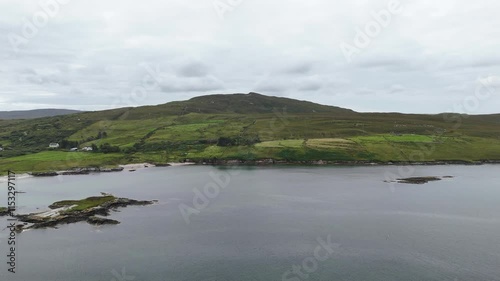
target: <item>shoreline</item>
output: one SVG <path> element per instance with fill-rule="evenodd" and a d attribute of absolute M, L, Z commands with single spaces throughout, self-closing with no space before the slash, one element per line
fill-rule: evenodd
<path fill-rule="evenodd" d="M 174 163 L 158 164 L 144 163 L 122 164 L 118 165 L 113 168 L 109 168 L 81 167 L 72 169 L 55 171 L 29 172 L 25 172 L 20 174 L 16 174 L 16 180 L 20 180 L 29 178 L 44 177 L 68 176 L 71 175 L 86 175 L 100 173 L 106 173 L 128 171 L 132 171 L 154 167 L 176 167 L 181 166 L 196 165 L 196 163 L 187 162 L 185 163 Z M 8 182 L 8 176 L 6 175 L 4 176 L 0 176 L 0 183 Z"/>
<path fill-rule="evenodd" d="M 20 174 L 16 174 L 16 180 L 19 180 L 28 178 L 33 177 L 28 173 L 22 173 Z M 8 181 L 8 176 L 6 175 L 4 176 L 0 176 L 0 183 L 7 183 Z"/>
<path fill-rule="evenodd" d="M 141 163 L 121 164 L 114 168 L 106 168 L 84 167 L 76 168 L 68 170 L 37 172 L 27 172 L 16 175 L 16 180 L 20 180 L 35 177 L 51 177 L 69 175 L 86 175 L 90 174 L 129 171 L 132 172 L 143 169 L 159 167 L 200 166 L 291 166 L 306 166 L 356 167 L 379 166 L 440 166 L 457 165 L 470 166 L 491 165 L 500 164 L 500 160 L 462 161 L 464 160 L 444 160 L 421 162 L 395 161 L 325 161 L 321 160 L 311 161 L 293 161 L 269 159 L 253 160 L 231 160 L 205 159 L 196 161 L 189 160 L 185 162 L 172 162 L 163 164 Z M 0 176 L 0 184 L 8 181 L 8 176 Z"/>
<path fill-rule="evenodd" d="M 326 161 L 322 160 L 300 161 L 277 160 L 273 159 L 249 160 L 232 160 L 206 159 L 200 161 L 194 162 L 198 165 L 229 166 L 271 166 L 275 165 L 294 166 L 437 166 L 456 165 L 475 166 L 493 164 L 500 164 L 500 160 L 483 160 L 475 161 L 453 160 L 420 161 L 416 162 L 402 161 L 367 161 L 363 160 L 355 161 Z"/>

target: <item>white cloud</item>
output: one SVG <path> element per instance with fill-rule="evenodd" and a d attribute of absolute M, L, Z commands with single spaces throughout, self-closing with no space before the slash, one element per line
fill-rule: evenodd
<path fill-rule="evenodd" d="M 70 1 L 15 54 L 7 38 L 8 34 L 22 34 L 24 19 L 31 19 L 40 8 L 38 1 L 22 0 L 2 0 L 0 4 L 0 59 L 0 110 L 51 107 L 62 107 L 94 110 L 118 106 L 114 101 L 131 93 L 147 74 L 141 63 L 161 68 L 161 82 L 159 86 L 148 90 L 147 97 L 133 105 L 164 103 L 209 93 L 223 93 L 255 91 L 351 108 L 355 110 L 416 112 L 435 113 L 448 110 L 454 102 L 473 92 L 478 78 L 492 87 L 499 87 L 500 59 L 498 55 L 500 18 L 497 14 L 500 2 L 493 0 L 462 1 L 400 0 L 405 9 L 402 14 L 394 15 L 390 25 L 358 56 L 355 63 L 348 64 L 338 46 L 342 41 L 351 42 L 357 29 L 372 19 L 372 13 L 387 7 L 388 0 L 363 0 L 347 1 L 309 0 L 245 1 L 220 20 L 210 1 L 152 0 Z M 493 95 L 479 113 L 498 112 L 498 95 Z"/>

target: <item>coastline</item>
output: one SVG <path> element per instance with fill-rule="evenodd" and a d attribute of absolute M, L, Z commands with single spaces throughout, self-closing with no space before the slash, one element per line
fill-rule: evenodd
<path fill-rule="evenodd" d="M 39 177 L 53 177 L 57 176 L 78 175 L 85 175 L 99 173 L 119 172 L 124 171 L 132 171 L 154 167 L 172 167 L 192 165 L 196 165 L 196 163 L 187 162 L 185 163 L 169 163 L 163 164 L 141 163 L 121 164 L 116 167 L 112 168 L 106 168 L 84 167 L 76 168 L 67 170 L 53 171 L 29 172 L 25 172 L 21 174 L 16 174 L 16 180 L 20 180 L 28 178 Z M 8 182 L 8 176 L 6 175 L 4 176 L 0 176 L 0 183 Z"/>
<path fill-rule="evenodd" d="M 23 173 L 21 174 L 16 174 L 16 180 L 19 180 L 28 178 L 33 177 L 28 173 Z M 0 176 L 0 183 L 4 183 L 8 182 L 8 176 L 6 175 L 4 176 Z"/>
<path fill-rule="evenodd" d="M 321 160 L 313 161 L 295 161 L 270 159 L 252 160 L 226 160 L 214 159 L 192 160 L 187 159 L 186 162 L 173 162 L 161 164 L 155 163 L 139 163 L 121 164 L 114 168 L 106 168 L 82 167 L 69 170 L 34 172 L 29 172 L 16 175 L 16 180 L 20 180 L 35 177 L 50 177 L 63 175 L 84 175 L 98 173 L 118 172 L 127 171 L 133 172 L 137 170 L 158 167 L 174 167 L 195 165 L 226 166 L 330 166 L 334 167 L 339 166 L 406 166 L 435 166 L 458 165 L 474 166 L 485 165 L 490 165 L 500 164 L 500 160 L 486 160 L 474 161 L 452 160 L 444 160 L 420 162 L 396 161 L 325 161 Z M 8 176 L 0 176 L 0 183 L 7 182 Z"/>
<path fill-rule="evenodd" d="M 209 159 L 205 159 L 200 161 L 194 162 L 198 165 L 204 165 L 227 166 L 233 165 L 250 166 L 267 166 L 278 165 L 301 166 L 432 166 L 455 165 L 477 165 L 500 164 L 500 160 L 481 160 L 475 161 L 453 160 L 420 161 L 416 162 L 404 161 L 367 161 L 363 160 L 355 161 L 326 161 L 322 160 L 302 161 L 277 160 L 273 159 L 247 160 L 231 160 Z"/>

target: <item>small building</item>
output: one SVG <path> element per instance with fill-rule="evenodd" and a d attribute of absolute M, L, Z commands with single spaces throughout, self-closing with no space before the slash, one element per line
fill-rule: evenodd
<path fill-rule="evenodd" d="M 70 150 L 71 152 L 75 152 L 79 150 L 78 149 L 76 146 L 75 148 L 71 148 Z"/>
<path fill-rule="evenodd" d="M 3 147 L 0 147 L 0 151 L 3 151 L 4 150 Z"/>
<path fill-rule="evenodd" d="M 49 146 L 49 148 L 59 148 L 60 147 L 59 143 L 50 143 Z"/>
<path fill-rule="evenodd" d="M 93 148 L 91 147 L 84 147 L 83 146 L 82 151 L 93 151 Z"/>

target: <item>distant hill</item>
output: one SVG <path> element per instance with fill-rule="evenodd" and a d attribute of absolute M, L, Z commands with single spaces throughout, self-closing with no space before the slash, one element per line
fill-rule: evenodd
<path fill-rule="evenodd" d="M 138 119 L 158 117 L 169 115 L 183 115 L 191 113 L 212 114 L 271 114 L 277 110 L 285 110 L 289 113 L 327 113 L 339 115 L 348 115 L 357 114 L 353 110 L 332 106 L 323 105 L 307 101 L 302 101 L 288 98 L 268 96 L 252 92 L 248 94 L 225 94 L 209 95 L 196 97 L 186 101 L 177 101 L 155 106 L 145 106 L 134 108 L 129 110 L 128 115 L 128 119 Z"/>
<path fill-rule="evenodd" d="M 77 110 L 55 109 L 36 109 L 38 110 L 15 111 L 0 111 L 0 119 L 6 120 L 19 119 L 32 119 L 45 117 L 49 117 L 65 115 L 77 113 L 81 113 L 82 112 Z"/>
<path fill-rule="evenodd" d="M 213 113 L 220 112 L 244 114 L 253 113 L 272 113 L 276 109 L 286 108 L 287 112 L 292 113 L 338 113 L 347 114 L 356 112 L 348 109 L 332 106 L 323 105 L 307 101 L 302 101 L 288 98 L 268 96 L 252 92 L 248 94 L 218 95 L 212 95 L 196 97 L 185 102 L 188 111 L 201 111 L 205 113 Z"/>

